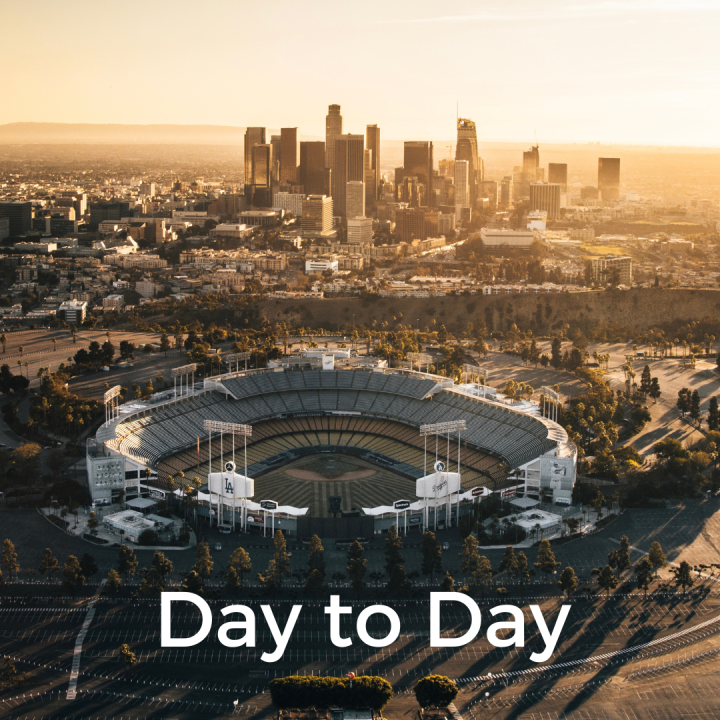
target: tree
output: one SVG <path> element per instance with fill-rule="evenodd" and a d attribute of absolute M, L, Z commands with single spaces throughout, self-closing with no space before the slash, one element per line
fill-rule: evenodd
<path fill-rule="evenodd" d="M 402 544 L 397 532 L 396 526 L 392 525 L 389 529 L 385 544 L 385 565 L 386 573 L 389 575 L 393 567 L 397 565 L 403 565 L 404 558 L 401 552 Z"/>
<path fill-rule="evenodd" d="M 163 578 L 173 573 L 173 563 L 162 551 L 155 551 L 152 562 L 152 567 L 158 571 Z"/>
<path fill-rule="evenodd" d="M 171 345 L 167 333 L 163 333 L 160 340 L 160 349 L 166 357 L 168 351 L 171 347 Z"/>
<path fill-rule="evenodd" d="M 192 569 L 204 578 L 208 578 L 211 576 L 214 564 L 210 554 L 209 546 L 207 542 L 200 542 L 197 547 L 196 554 L 196 560 Z"/>
<path fill-rule="evenodd" d="M 9 657 L 4 657 L 0 666 L 0 690 L 4 690 L 11 689 L 25 680 L 25 677 L 17 674 L 16 666 Z"/>
<path fill-rule="evenodd" d="M 313 535 L 310 540 L 309 545 L 308 572 L 309 576 L 316 569 L 320 574 L 322 579 L 324 579 L 325 575 L 324 547 L 319 536 Z"/>
<path fill-rule="evenodd" d="M 89 518 L 87 524 L 90 529 L 94 530 L 98 527 L 99 523 L 97 519 L 95 511 L 90 511 Z"/>
<path fill-rule="evenodd" d="M 608 556 L 608 564 L 609 566 L 618 570 L 618 575 L 625 570 L 631 567 L 629 539 L 624 534 L 621 538 L 619 548 L 613 549 Z"/>
<path fill-rule="evenodd" d="M 564 593 L 567 599 L 575 592 L 578 586 L 578 579 L 573 568 L 568 566 L 563 571 L 558 582 L 558 585 Z"/>
<path fill-rule="evenodd" d="M 659 569 L 665 568 L 668 564 L 665 555 L 659 542 L 655 541 L 651 545 L 648 557 L 650 561 L 656 577 Z"/>
<path fill-rule="evenodd" d="M 455 682 L 445 676 L 437 675 L 428 675 L 419 680 L 414 689 L 417 702 L 423 708 L 435 707 L 436 708 L 444 708 L 453 703 L 458 694 L 458 688 Z"/>
<path fill-rule="evenodd" d="M 454 592 L 454 580 L 448 571 L 446 571 L 440 584 L 440 590 L 444 592 Z"/>
<path fill-rule="evenodd" d="M 356 540 L 350 547 L 348 551 L 347 566 L 347 571 L 353 591 L 358 595 L 363 591 L 366 586 L 364 579 L 367 569 L 367 560 L 364 556 L 364 550 L 362 545 Z"/>
<path fill-rule="evenodd" d="M 138 540 L 138 545 L 148 546 L 152 546 L 156 545 L 159 541 L 159 536 L 157 532 L 151 528 L 147 528 L 140 533 Z"/>
<path fill-rule="evenodd" d="M 462 552 L 460 554 L 462 561 L 461 572 L 465 574 L 472 574 L 477 566 L 479 558 L 478 548 L 479 544 L 477 538 L 471 535 L 464 539 Z"/>
<path fill-rule="evenodd" d="M 679 565 L 672 570 L 675 577 L 674 581 L 676 586 L 681 587 L 684 594 L 688 587 L 692 587 L 695 581 L 691 574 L 691 567 L 686 561 L 682 561 Z"/>
<path fill-rule="evenodd" d="M 608 599 L 610 590 L 616 588 L 619 582 L 612 569 L 608 564 L 598 575 L 598 584 L 600 588 L 606 591 Z"/>
<path fill-rule="evenodd" d="M 117 571 L 113 569 L 110 569 L 107 579 L 103 588 L 103 595 L 113 597 L 117 595 L 122 585 L 122 581 Z"/>
<path fill-rule="evenodd" d="M 12 580 L 13 572 L 17 573 L 20 569 L 20 566 L 17 560 L 17 554 L 15 551 L 15 547 L 10 539 L 4 539 L 2 557 L 0 561 Z"/>
<path fill-rule="evenodd" d="M 644 596 L 647 597 L 647 591 L 654 578 L 653 571 L 653 567 L 652 563 L 648 557 L 643 557 L 635 566 L 634 570 L 639 588 L 644 590 Z"/>
<path fill-rule="evenodd" d="M 85 577 L 82 572 L 80 564 L 75 555 L 70 555 L 67 562 L 63 566 L 63 588 L 73 594 L 83 586 L 85 582 Z"/>
<path fill-rule="evenodd" d="M 562 342 L 559 337 L 555 337 L 552 341 L 551 348 L 551 354 L 550 363 L 556 370 L 559 369 L 562 363 Z"/>
<path fill-rule="evenodd" d="M 125 576 L 125 581 L 127 582 L 129 576 L 134 576 L 136 569 L 138 565 L 138 561 L 133 550 L 126 545 L 122 544 L 119 549 L 118 567 L 118 571 Z"/>
<path fill-rule="evenodd" d="M 86 579 L 91 577 L 98 572 L 98 567 L 95 560 L 93 556 L 88 553 L 84 553 L 79 562 L 82 574 L 84 575 Z"/>
<path fill-rule="evenodd" d="M 682 388 L 678 393 L 678 399 L 676 404 L 680 413 L 684 416 L 690 409 L 690 403 L 691 397 L 690 392 L 688 388 Z"/>
<path fill-rule="evenodd" d="M 698 390 L 693 390 L 690 400 L 690 408 L 689 412 L 690 416 L 694 421 L 698 421 L 700 417 L 700 398 Z"/>
<path fill-rule="evenodd" d="M 284 536 L 281 531 L 277 531 L 274 540 L 274 554 L 264 575 L 258 573 L 258 579 L 268 592 L 274 594 L 281 589 L 284 578 L 290 571 L 290 563 Z"/>
<path fill-rule="evenodd" d="M 319 597 L 323 595 L 326 589 L 324 583 L 324 574 L 317 568 L 313 568 L 309 574 L 304 589 L 307 594 L 312 597 Z"/>
<path fill-rule="evenodd" d="M 598 490 L 591 503 L 591 505 L 595 511 L 598 515 L 598 518 L 600 518 L 602 514 L 602 510 L 604 505 L 605 499 L 604 495 Z"/>
<path fill-rule="evenodd" d="M 0 343 L 2 344 L 3 348 L 3 353 L 7 352 L 6 351 L 6 345 L 7 339 L 5 333 L 0 334 Z"/>
<path fill-rule="evenodd" d="M 507 546 L 505 552 L 498 569 L 498 572 L 509 571 L 511 574 L 517 563 L 517 559 L 514 553 L 514 550 L 512 546 Z"/>
<path fill-rule="evenodd" d="M 714 431 L 720 429 L 720 414 L 717 397 L 711 397 L 709 401 L 707 421 L 709 430 Z M 718 357 L 720 360 L 720 353 L 718 353 Z"/>
<path fill-rule="evenodd" d="M 252 564 L 250 556 L 242 547 L 237 547 L 232 554 L 229 563 L 229 568 L 234 569 L 239 579 L 239 585 L 241 589 L 244 584 L 244 575 L 252 571 Z"/>
<path fill-rule="evenodd" d="M 42 575 L 46 575 L 48 579 L 51 579 L 52 574 L 58 570 L 59 564 L 57 559 L 49 548 L 46 548 L 40 565 L 37 572 Z"/>
<path fill-rule="evenodd" d="M 242 588 L 242 584 L 237 571 L 231 564 L 227 570 L 225 587 L 227 592 L 232 596 L 236 595 Z"/>
<path fill-rule="evenodd" d="M 493 569 L 487 557 L 483 555 L 480 555 L 476 566 L 470 578 L 470 585 L 477 590 L 477 588 L 484 597 L 486 587 L 492 584 L 493 573 Z"/>
<path fill-rule="evenodd" d="M 125 664 L 126 670 L 129 669 L 137 663 L 137 658 L 133 652 L 130 649 L 128 644 L 122 644 L 119 650 L 119 654 L 120 658 Z"/>
<path fill-rule="evenodd" d="M 135 344 L 131 342 L 126 340 L 122 340 L 119 346 L 121 359 L 125 360 L 134 357 L 134 352 L 136 348 Z"/>
<path fill-rule="evenodd" d="M 516 564 L 512 571 L 512 576 L 520 583 L 521 587 L 529 581 L 530 576 L 528 559 L 524 552 L 520 551 L 516 557 Z"/>
<path fill-rule="evenodd" d="M 652 380 L 649 366 L 646 364 L 641 375 L 640 390 L 646 397 L 649 392 L 651 385 Z"/>
<path fill-rule="evenodd" d="M 658 378 L 652 377 L 648 393 L 651 398 L 656 402 L 660 397 L 662 393 L 660 387 Z"/>
<path fill-rule="evenodd" d="M 422 562 L 421 567 L 421 572 L 425 575 L 429 575 L 431 583 L 433 581 L 435 572 L 442 573 L 442 550 L 440 545 L 437 541 L 434 533 L 430 531 L 426 531 L 423 535 L 421 545 Z"/>
<path fill-rule="evenodd" d="M 537 560 L 534 564 L 534 567 L 546 574 L 554 573 L 560 565 L 556 560 L 549 541 L 545 539 L 540 542 L 538 553 Z"/>
<path fill-rule="evenodd" d="M 204 583 L 203 578 L 197 571 L 193 569 L 184 577 L 184 587 L 186 591 L 200 595 L 204 594 Z"/>
<path fill-rule="evenodd" d="M 140 595 L 147 597 L 160 597 L 165 588 L 164 576 L 155 566 L 142 569 L 142 580 L 138 591 Z"/>

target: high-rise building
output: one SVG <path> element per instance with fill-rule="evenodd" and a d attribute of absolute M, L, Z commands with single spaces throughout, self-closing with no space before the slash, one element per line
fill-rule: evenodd
<path fill-rule="evenodd" d="M 368 244 L 372 243 L 373 235 L 373 223 L 371 218 L 361 217 L 349 217 L 347 221 L 347 240 L 348 244 Z"/>
<path fill-rule="evenodd" d="M 302 141 L 300 145 L 300 164 L 298 170 L 298 183 L 304 187 L 305 194 L 312 195 L 330 195 L 331 189 L 329 181 L 331 174 L 325 163 L 325 143 L 320 141 Z"/>
<path fill-rule="evenodd" d="M 281 128 L 280 174 L 280 182 L 284 182 L 295 183 L 297 179 L 297 127 L 293 128 Z"/>
<path fill-rule="evenodd" d="M 269 207 L 272 203 L 272 149 L 270 144 L 254 144 L 251 149 L 251 163 L 250 182 L 245 182 L 245 192 L 248 203 L 256 207 Z"/>
<path fill-rule="evenodd" d="M 500 187 L 500 192 L 499 205 L 506 208 L 512 205 L 514 201 L 514 184 L 512 176 L 505 176 L 501 182 Z"/>
<path fill-rule="evenodd" d="M 373 154 L 372 150 L 366 148 L 364 151 L 364 173 L 365 195 L 365 204 L 366 208 L 374 209 L 376 205 L 377 189 L 375 174 L 375 170 L 373 167 Z"/>
<path fill-rule="evenodd" d="M 598 189 L 601 201 L 614 201 L 619 199 L 620 179 L 620 158 L 598 158 Z"/>
<path fill-rule="evenodd" d="M 401 242 L 405 242 L 410 243 L 414 240 L 424 240 L 430 237 L 437 237 L 440 214 L 438 210 L 427 208 L 400 208 L 396 210 L 395 216 L 396 226 L 395 231 L 400 237 Z"/>
<path fill-rule="evenodd" d="M 548 177 L 547 179 L 548 183 L 556 183 L 563 186 L 563 192 L 565 192 L 567 188 L 567 164 L 563 163 L 548 163 Z"/>
<path fill-rule="evenodd" d="M 263 127 L 247 127 L 244 138 L 244 181 L 246 184 L 251 182 L 252 170 L 252 147 L 255 145 L 264 145 L 266 142 L 266 129 Z"/>
<path fill-rule="evenodd" d="M 325 195 L 309 195 L 304 198 L 302 212 L 301 227 L 303 234 L 312 235 L 317 235 L 332 230 L 333 222 L 333 199 Z"/>
<path fill-rule="evenodd" d="M 530 211 L 545 211 L 547 214 L 547 219 L 552 220 L 558 218 L 560 214 L 560 210 L 562 186 L 556 183 L 530 183 Z"/>
<path fill-rule="evenodd" d="M 417 178 L 417 181 L 425 186 L 425 196 L 429 205 L 432 204 L 433 151 L 433 143 L 429 141 L 405 141 L 404 146 L 404 166 L 403 174 L 405 178 Z"/>
<path fill-rule="evenodd" d="M 473 207 L 477 196 L 477 184 L 482 178 L 478 178 L 478 152 L 476 128 L 475 123 L 471 120 L 463 118 L 458 118 L 457 123 L 457 139 L 455 160 L 468 161 L 469 203 L 468 207 Z"/>
<path fill-rule="evenodd" d="M 32 205 L 28 202 L 0 202 L 0 217 L 6 217 L 9 221 L 9 236 L 12 237 L 23 235 L 32 229 Z"/>
<path fill-rule="evenodd" d="M 440 175 L 446 177 L 454 178 L 454 172 L 455 160 L 449 159 L 441 159 L 438 163 Z"/>
<path fill-rule="evenodd" d="M 271 135 L 270 142 L 272 153 L 272 174 L 273 182 L 280 182 L 280 167 L 281 145 L 281 135 Z"/>
<path fill-rule="evenodd" d="M 328 168 L 334 170 L 335 148 L 335 139 L 341 135 L 343 125 L 340 105 L 332 104 L 328 106 L 328 113 L 326 117 L 326 137 L 325 146 L 326 158 L 325 163 Z"/>
<path fill-rule="evenodd" d="M 349 181 L 346 186 L 346 215 L 348 219 L 350 218 L 365 217 L 365 184 L 361 181 Z"/>
<path fill-rule="evenodd" d="M 364 135 L 344 134 L 334 139 L 334 166 L 332 170 L 333 196 L 333 205 L 335 214 L 342 217 L 347 216 L 346 201 L 347 183 L 354 181 L 364 181 Z"/>
<path fill-rule="evenodd" d="M 376 124 L 366 126 L 366 146 L 367 150 L 371 151 L 371 166 L 373 173 L 373 187 L 367 194 L 373 201 L 377 199 L 380 185 L 380 130 Z M 367 178 L 364 182 L 368 183 Z"/>
<path fill-rule="evenodd" d="M 537 144 L 536 146 L 532 146 L 530 150 L 523 152 L 523 172 L 525 175 L 529 182 L 535 182 L 540 162 L 539 157 L 539 147 Z"/>
<path fill-rule="evenodd" d="M 454 166 L 455 173 L 454 182 L 456 216 L 456 220 L 460 220 L 462 216 L 462 212 L 464 208 L 470 208 L 470 197 L 469 182 L 470 162 L 467 160 L 456 160 Z"/>
<path fill-rule="evenodd" d="M 273 196 L 273 208 L 282 209 L 292 214 L 297 218 L 301 218 L 304 196 L 304 194 L 283 192 L 275 192 Z"/>

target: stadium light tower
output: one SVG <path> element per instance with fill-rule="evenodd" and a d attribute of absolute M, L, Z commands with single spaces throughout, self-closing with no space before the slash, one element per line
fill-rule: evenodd
<path fill-rule="evenodd" d="M 411 362 L 411 370 L 412 368 L 412 363 L 417 361 L 418 365 L 418 371 L 421 371 L 421 364 L 425 363 L 426 367 L 426 371 L 429 371 L 429 366 L 432 362 L 433 359 L 431 355 L 424 353 L 416 352 L 418 353 L 413 352 L 406 355 Z"/>
<path fill-rule="evenodd" d="M 235 435 L 241 435 L 244 439 L 244 477 L 247 478 L 247 438 L 252 435 L 252 426 L 244 424 L 232 423 L 205 419 L 204 428 L 208 433 L 208 479 L 212 470 L 212 432 L 220 433 L 220 472 L 223 473 L 223 435 L 227 433 L 232 435 L 232 459 L 233 473 L 235 466 Z M 246 530 L 247 512 L 247 502 L 244 497 L 241 512 L 241 529 Z M 220 527 L 223 508 L 222 496 L 218 496 L 218 508 L 217 523 Z M 233 492 L 232 519 L 232 526 L 235 527 L 235 498 Z M 212 494 L 210 494 L 210 504 L 212 510 Z M 212 518 L 210 512 L 210 526 Z"/>
<path fill-rule="evenodd" d="M 248 359 L 251 357 L 252 353 L 248 352 L 239 352 L 237 353 L 232 353 L 224 356 L 223 359 L 227 362 L 229 371 L 232 371 L 232 363 L 235 362 L 236 366 L 236 372 L 239 372 L 239 361 L 245 359 L 245 371 L 249 370 L 248 369 Z"/>
<path fill-rule="evenodd" d="M 461 446 L 460 439 L 462 431 L 466 430 L 466 420 L 457 420 L 431 424 L 425 424 L 420 426 L 420 434 L 425 437 L 424 448 L 424 467 L 425 475 L 427 475 L 427 440 L 428 436 L 435 435 L 435 464 L 438 460 L 439 438 L 443 435 L 447 435 L 447 467 L 449 471 L 450 463 L 450 434 L 457 432 L 458 442 L 457 471 L 460 475 L 460 458 Z M 450 497 L 448 493 L 447 497 L 446 514 L 446 527 L 450 527 Z M 459 503 L 460 493 L 458 490 L 457 499 L 457 503 L 456 518 L 459 524 Z M 437 530 L 437 504 L 436 504 L 434 516 L 435 524 Z"/>
<path fill-rule="evenodd" d="M 118 403 L 113 401 L 116 397 L 120 396 L 123 389 L 119 384 L 107 390 L 104 394 L 104 399 L 106 422 L 117 417 L 119 412 L 118 409 Z"/>
<path fill-rule="evenodd" d="M 170 371 L 174 379 L 174 397 L 177 397 L 177 379 L 180 378 L 180 384 L 181 398 L 183 395 L 183 383 L 185 386 L 186 394 L 190 395 L 190 387 L 188 384 L 187 378 L 191 376 L 192 378 L 192 386 L 194 389 L 194 375 L 198 365 L 194 363 L 174 368 Z"/>
<path fill-rule="evenodd" d="M 543 386 L 539 389 L 543 397 L 543 417 L 546 417 L 545 413 L 547 408 L 548 412 L 547 417 L 557 423 L 557 418 L 558 406 L 560 402 L 560 395 L 552 389 L 545 386 Z M 552 406 L 548 407 L 547 397 L 553 401 Z"/>

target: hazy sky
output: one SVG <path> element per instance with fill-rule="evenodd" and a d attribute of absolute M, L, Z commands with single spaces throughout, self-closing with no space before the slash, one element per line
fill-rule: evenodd
<path fill-rule="evenodd" d="M 298 126 L 303 135 L 323 135 L 328 103 L 341 103 L 345 132 L 363 132 L 366 123 L 378 123 L 385 139 L 452 139 L 457 101 L 462 115 L 476 120 L 480 140 L 532 141 L 536 130 L 539 141 L 585 141 L 720 145 L 720 0 L 494 0 L 457 2 L 380 0 L 250 0 L 122 0 L 0 0 L 0 123 L 28 121 Z"/>

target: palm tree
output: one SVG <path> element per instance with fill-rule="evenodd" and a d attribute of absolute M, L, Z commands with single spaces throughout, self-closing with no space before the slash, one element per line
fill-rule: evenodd
<path fill-rule="evenodd" d="M 3 349 L 3 353 L 7 352 L 6 351 L 6 345 L 7 339 L 5 334 L 3 333 L 0 337 L 0 343 L 2 343 Z"/>
<path fill-rule="evenodd" d="M 24 347 L 23 346 L 19 346 L 19 352 L 21 357 L 22 357 L 24 349 Z"/>

